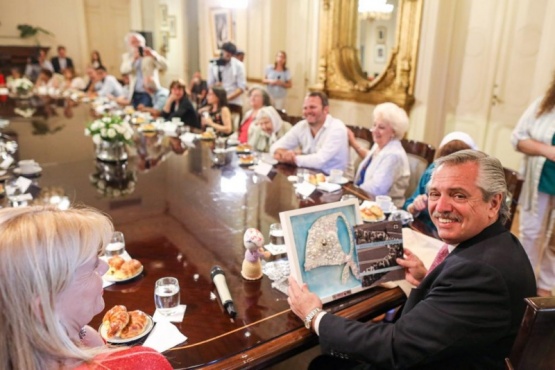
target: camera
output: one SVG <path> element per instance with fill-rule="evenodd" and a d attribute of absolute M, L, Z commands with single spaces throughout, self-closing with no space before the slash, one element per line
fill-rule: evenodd
<path fill-rule="evenodd" d="M 221 57 L 217 59 L 214 59 L 210 60 L 210 63 L 215 65 L 218 66 L 225 66 L 227 63 L 227 61 Z"/>
<path fill-rule="evenodd" d="M 142 58 L 144 55 L 144 48 L 141 46 L 139 46 L 138 49 L 139 54 Z"/>

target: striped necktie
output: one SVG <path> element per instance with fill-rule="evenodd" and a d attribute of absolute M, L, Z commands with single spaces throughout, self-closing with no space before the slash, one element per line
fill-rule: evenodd
<path fill-rule="evenodd" d="M 436 267 L 445 260 L 449 253 L 448 244 L 444 244 L 437 254 L 429 269 L 428 270 L 427 275 Z"/>

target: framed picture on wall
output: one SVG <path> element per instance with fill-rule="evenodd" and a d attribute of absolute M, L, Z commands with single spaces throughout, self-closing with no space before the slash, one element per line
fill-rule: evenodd
<path fill-rule="evenodd" d="M 387 32 L 387 28 L 384 26 L 379 26 L 377 27 L 376 28 L 376 42 L 379 44 L 385 44 L 386 42 Z"/>
<path fill-rule="evenodd" d="M 375 48 L 374 62 L 377 63 L 385 63 L 387 59 L 386 50 L 386 46 L 383 44 L 377 44 Z"/>
<path fill-rule="evenodd" d="M 233 39 L 232 34 L 232 22 L 231 11 L 228 9 L 214 8 L 210 10 L 210 29 L 212 42 L 213 52 L 215 56 L 219 54 L 219 50 L 224 43 Z"/>
<path fill-rule="evenodd" d="M 312 292 L 318 295 L 323 303 L 347 296 L 363 289 L 358 272 L 358 262 L 353 227 L 362 222 L 357 198 L 346 201 L 326 204 L 293 210 L 280 213 L 280 221 L 282 225 L 291 274 L 299 284 L 306 283 Z"/>
<path fill-rule="evenodd" d="M 169 34 L 171 38 L 176 37 L 177 33 L 177 27 L 176 20 L 176 16 L 168 16 L 168 22 Z"/>
<path fill-rule="evenodd" d="M 167 27 L 168 25 L 168 8 L 167 4 L 162 4 L 160 5 L 161 17 L 161 27 Z"/>

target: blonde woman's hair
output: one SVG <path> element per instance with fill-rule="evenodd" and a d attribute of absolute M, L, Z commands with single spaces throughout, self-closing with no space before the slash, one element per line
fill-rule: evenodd
<path fill-rule="evenodd" d="M 86 208 L 78 209 L 60 210 L 53 207 L 34 206 L 34 207 L 0 209 L 0 369 L 21 369 L 32 370 L 45 368 L 47 363 L 57 362 L 62 363 L 66 360 L 90 361 L 99 350 L 82 348 L 71 340 L 66 329 L 62 323 L 56 301 L 59 294 L 69 286 L 79 267 L 102 252 L 113 231 L 112 223 L 106 216 L 95 210 Z"/>

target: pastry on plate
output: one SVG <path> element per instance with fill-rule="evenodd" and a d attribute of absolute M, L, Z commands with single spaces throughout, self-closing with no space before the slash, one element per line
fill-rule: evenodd
<path fill-rule="evenodd" d="M 243 155 L 239 157 L 239 163 L 242 164 L 252 164 L 254 161 L 254 156 L 252 155 Z"/>
<path fill-rule="evenodd" d="M 135 259 L 130 259 L 132 260 L 126 261 L 121 265 L 119 269 L 115 271 L 114 276 L 116 278 L 121 280 L 128 279 L 134 276 L 139 272 L 142 267 L 142 265 L 139 261 Z"/>
<path fill-rule="evenodd" d="M 372 206 L 361 208 L 360 209 L 361 215 L 363 220 L 366 221 L 373 222 L 382 220 L 386 217 L 385 216 L 382 209 L 379 206 L 375 205 L 370 205 Z"/>
<path fill-rule="evenodd" d="M 122 331 L 119 338 L 126 339 L 135 337 L 143 333 L 146 328 L 148 324 L 148 320 L 147 315 L 143 312 L 139 310 L 129 312 L 129 321 L 126 327 Z"/>
<path fill-rule="evenodd" d="M 106 329 L 106 334 L 108 338 L 112 338 L 118 336 L 120 336 L 125 327 L 129 324 L 130 316 L 126 307 L 122 305 L 117 305 L 107 311 L 103 318 L 103 324 Z"/>

